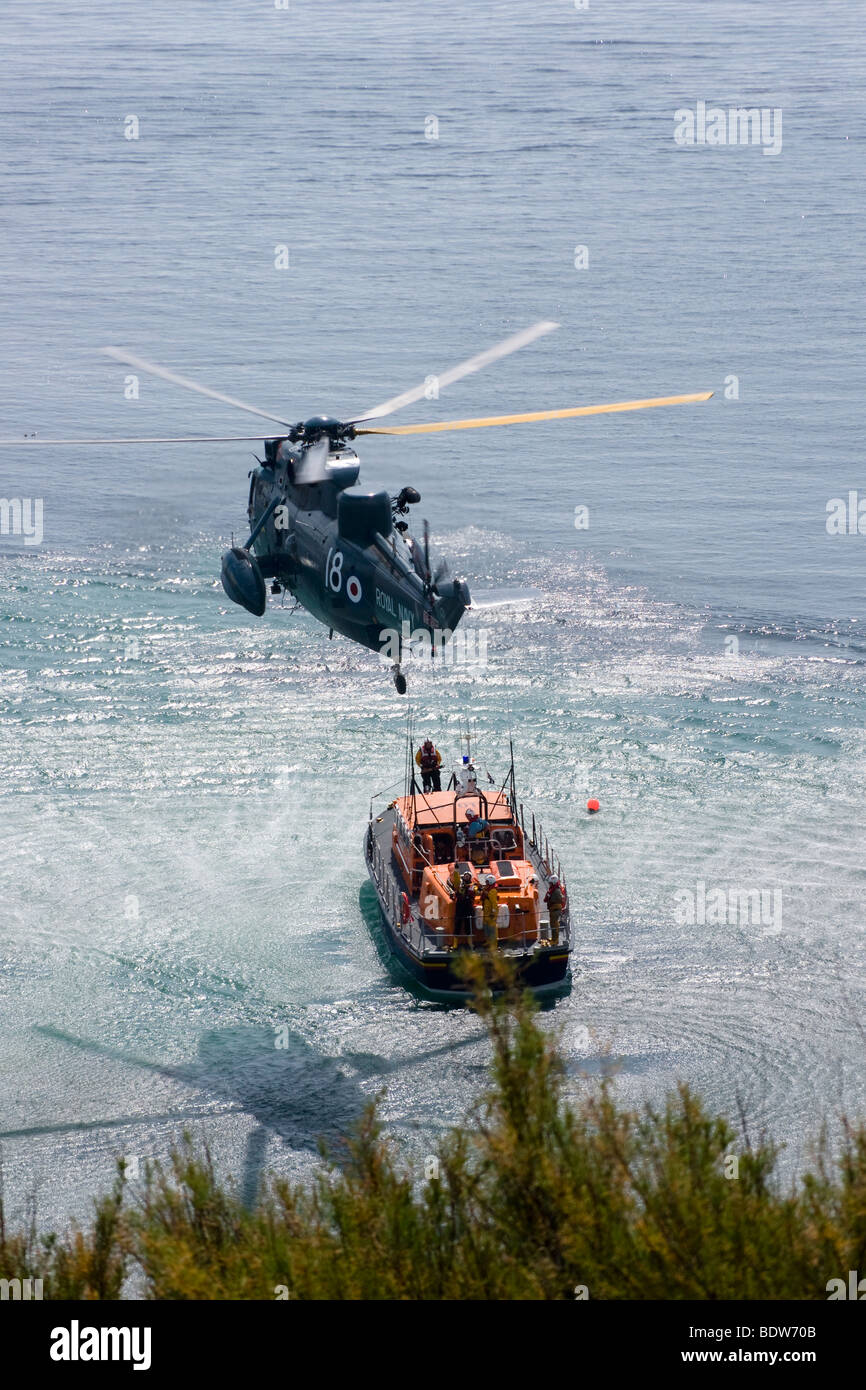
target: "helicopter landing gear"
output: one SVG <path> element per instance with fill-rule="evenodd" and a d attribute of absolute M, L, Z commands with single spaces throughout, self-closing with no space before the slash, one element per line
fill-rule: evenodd
<path fill-rule="evenodd" d="M 394 684 L 399 695 L 405 695 L 407 688 L 407 679 L 405 675 L 402 671 L 399 663 L 396 663 L 392 669 Z"/>

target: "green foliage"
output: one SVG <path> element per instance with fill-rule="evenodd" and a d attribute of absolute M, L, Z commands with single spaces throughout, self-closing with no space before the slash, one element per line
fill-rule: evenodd
<path fill-rule="evenodd" d="M 123 1175 L 120 1171 L 112 1193 L 96 1202 L 92 1225 L 88 1231 L 72 1230 L 61 1241 L 55 1234 L 39 1237 L 36 1226 L 35 1208 L 31 1207 L 30 1218 L 23 1232 L 10 1235 L 6 1229 L 2 1195 L 0 1191 L 0 1279 L 43 1279 L 43 1298 L 62 1300 L 112 1300 L 120 1298 L 128 1265 L 123 1213 L 124 1197 Z"/>
<path fill-rule="evenodd" d="M 448 1133 L 437 1148 L 438 1177 L 412 1172 L 383 1132 L 374 1103 L 350 1140 L 348 1160 L 339 1167 L 327 1162 L 308 1186 L 272 1179 L 251 1211 L 233 1185 L 218 1182 L 210 1157 L 185 1136 L 167 1167 L 149 1166 L 141 1195 L 131 1200 L 121 1166 L 114 1192 L 98 1204 L 89 1230 L 39 1239 L 32 1216 L 24 1233 L 7 1234 L 0 1205 L 0 1278 L 42 1277 L 45 1297 L 115 1299 L 130 1272 L 143 1281 L 148 1297 L 174 1299 L 274 1299 L 279 1287 L 296 1299 L 571 1299 L 580 1285 L 595 1299 L 824 1299 L 828 1280 L 866 1267 L 866 1127 L 845 1127 L 834 1157 L 824 1132 L 815 1145 L 813 1170 L 787 1191 L 775 1177 L 777 1150 L 772 1144 L 740 1145 L 727 1120 L 711 1114 L 684 1084 L 658 1109 L 627 1110 L 616 1103 L 610 1078 L 577 1104 L 567 1098 L 565 1065 L 557 1038 L 537 1026 L 531 999 L 510 989 L 496 999 L 488 992 L 484 964 L 470 959 L 465 965 L 492 1047 L 491 1085 L 465 1124 Z"/>

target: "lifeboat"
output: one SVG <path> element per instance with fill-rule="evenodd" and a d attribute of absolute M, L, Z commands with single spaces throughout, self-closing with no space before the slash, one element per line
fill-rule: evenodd
<path fill-rule="evenodd" d="M 404 793 L 377 814 L 373 801 L 365 842 L 365 858 L 388 948 L 423 991 L 435 998 L 466 998 L 466 985 L 454 968 L 460 952 L 494 949 L 511 959 L 521 983 L 538 994 L 566 986 L 572 944 L 570 912 L 566 882 L 541 826 L 517 797 L 512 753 L 510 771 L 498 791 L 494 781 L 484 790 L 468 754 L 451 776 L 446 790 L 422 790 L 413 774 Z M 560 886 L 561 905 L 550 907 L 545 901 L 554 878 Z"/>

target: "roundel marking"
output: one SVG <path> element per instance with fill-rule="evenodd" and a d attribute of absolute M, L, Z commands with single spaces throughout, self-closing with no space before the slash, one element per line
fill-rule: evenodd
<path fill-rule="evenodd" d="M 362 599 L 362 587 L 357 577 L 353 575 L 347 580 L 346 591 L 349 598 L 352 602 L 357 603 Z"/>

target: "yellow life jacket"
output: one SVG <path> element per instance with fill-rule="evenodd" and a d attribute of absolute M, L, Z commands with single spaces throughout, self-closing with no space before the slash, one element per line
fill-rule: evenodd
<path fill-rule="evenodd" d="M 482 898 L 482 912 L 483 920 L 486 925 L 493 925 L 497 922 L 499 902 L 498 901 L 498 895 L 495 888 L 491 888 L 486 890 Z"/>

